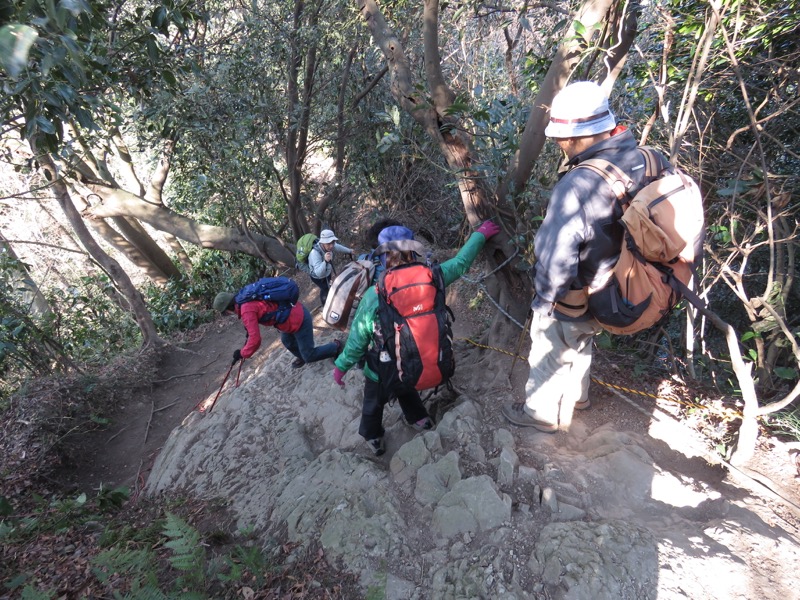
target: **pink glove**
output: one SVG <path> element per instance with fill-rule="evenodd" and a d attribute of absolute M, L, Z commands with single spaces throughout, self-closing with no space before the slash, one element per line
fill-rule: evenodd
<path fill-rule="evenodd" d="M 491 220 L 486 220 L 477 228 L 476 232 L 483 234 L 486 240 L 488 240 L 495 235 L 500 232 L 500 227 Z"/>
<path fill-rule="evenodd" d="M 334 367 L 333 373 L 332 373 L 334 381 L 341 387 L 345 387 L 345 383 L 344 383 L 343 379 L 345 372 L 341 370 L 337 367 Z"/>

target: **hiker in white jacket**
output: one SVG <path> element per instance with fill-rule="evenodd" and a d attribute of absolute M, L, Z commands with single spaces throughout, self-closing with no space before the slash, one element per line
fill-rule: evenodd
<path fill-rule="evenodd" d="M 338 239 L 332 230 L 326 229 L 321 231 L 319 240 L 313 247 L 308 258 L 308 262 L 311 280 L 320 288 L 320 300 L 321 306 L 324 306 L 329 292 L 331 280 L 333 253 L 335 252 L 353 255 L 353 250 L 341 244 L 337 243 Z"/>

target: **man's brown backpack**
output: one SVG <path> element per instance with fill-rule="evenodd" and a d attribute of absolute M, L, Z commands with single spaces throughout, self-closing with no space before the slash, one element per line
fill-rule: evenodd
<path fill-rule="evenodd" d="M 695 182 L 685 174 L 673 168 L 662 169 L 658 153 L 650 147 L 639 147 L 645 159 L 646 172 L 643 181 L 650 182 L 631 198 L 629 192 L 633 186 L 631 178 L 610 162 L 600 159 L 590 159 L 581 163 L 578 167 L 590 168 L 605 178 L 623 206 L 624 212 L 621 222 L 625 230 L 620 257 L 606 284 L 597 289 L 589 290 L 588 309 L 602 327 L 612 333 L 626 335 L 637 333 L 654 325 L 667 315 L 683 297 L 675 278 L 691 289 L 694 264 L 701 247 L 705 229 L 701 194 Z"/>

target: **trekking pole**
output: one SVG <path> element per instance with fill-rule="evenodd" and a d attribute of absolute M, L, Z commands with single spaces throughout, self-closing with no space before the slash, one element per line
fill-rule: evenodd
<path fill-rule="evenodd" d="M 511 367 L 509 373 L 509 379 L 510 379 L 518 357 L 521 347 L 524 336 L 526 331 L 531 324 L 532 320 L 533 311 L 529 310 L 527 318 L 519 337 Z"/>
<path fill-rule="evenodd" d="M 239 362 L 239 368 L 237 372 L 236 380 L 234 388 L 238 388 L 239 386 L 239 380 L 240 374 L 245 360 L 243 357 Z"/>
<path fill-rule="evenodd" d="M 201 413 L 210 413 L 214 406 L 222 391 L 235 363 L 231 363 L 231 364 L 213 401 L 207 406 L 201 406 L 204 401 L 201 401 L 195 408 Z M 239 388 L 239 378 L 244 360 L 245 359 L 241 359 L 236 379 L 235 387 Z"/>

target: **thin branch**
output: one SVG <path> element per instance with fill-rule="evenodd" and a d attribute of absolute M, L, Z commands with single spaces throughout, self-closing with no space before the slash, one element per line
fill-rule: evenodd
<path fill-rule="evenodd" d="M 82 255 L 89 256 L 87 252 L 79 250 L 72 249 L 57 245 L 41 242 L 21 240 L 4 240 L 10 243 L 21 244 L 38 245 L 57 249 L 69 252 L 77 253 Z"/>
<path fill-rule="evenodd" d="M 176 401 L 175 402 L 153 410 L 153 414 L 167 409 L 179 403 L 180 402 Z"/>
<path fill-rule="evenodd" d="M 207 372 L 203 371 L 199 371 L 201 372 L 190 373 L 179 375 L 172 376 L 166 379 L 158 380 L 153 380 L 152 383 L 156 384 L 165 383 L 174 379 L 177 379 L 185 377 L 203 375 Z"/>
<path fill-rule="evenodd" d="M 355 109 L 362 99 L 368 95 L 371 91 L 381 80 L 389 71 L 389 66 L 384 66 L 381 70 L 369 83 L 366 88 L 359 93 L 353 100 L 350 105 L 351 109 Z"/>

